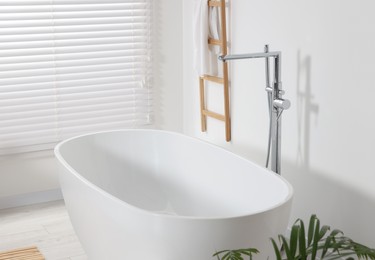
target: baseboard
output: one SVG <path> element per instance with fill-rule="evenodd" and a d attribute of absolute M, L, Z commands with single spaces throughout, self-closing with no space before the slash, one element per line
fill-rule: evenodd
<path fill-rule="evenodd" d="M 60 200 L 63 199 L 62 193 L 60 189 L 53 189 L 51 190 L 41 191 L 24 194 L 17 195 L 6 197 L 0 198 L 0 209 L 10 208 L 23 206 L 41 203 L 52 201 Z"/>

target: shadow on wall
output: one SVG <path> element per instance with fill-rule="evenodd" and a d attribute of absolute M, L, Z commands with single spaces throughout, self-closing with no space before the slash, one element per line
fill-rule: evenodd
<path fill-rule="evenodd" d="M 291 221 L 301 218 L 307 222 L 311 214 L 317 214 L 323 224 L 329 225 L 333 228 L 341 229 L 346 235 L 361 243 L 365 244 L 371 247 L 375 247 L 375 229 L 373 225 L 367 226 L 375 221 L 375 198 L 370 195 L 352 187 L 339 179 L 335 179 L 329 178 L 330 174 L 312 168 L 310 164 L 310 133 L 311 125 L 318 119 L 319 111 L 319 106 L 314 97 L 311 82 L 311 71 L 312 61 L 310 56 L 302 56 L 299 50 L 297 56 L 297 121 L 297 155 L 296 162 L 287 161 L 283 161 L 282 170 L 282 175 L 293 185 L 295 193 Z"/>
<path fill-rule="evenodd" d="M 297 165 L 301 165 L 308 170 L 310 167 L 310 160 L 309 162 L 310 154 L 309 155 L 310 148 L 310 129 L 312 117 L 313 113 L 317 116 L 319 112 L 319 108 L 318 104 L 313 102 L 314 97 L 312 93 L 311 80 L 311 56 L 306 56 L 301 58 L 301 51 L 298 51 L 297 58 L 297 102 L 297 132 L 298 136 L 297 159 Z"/>
<path fill-rule="evenodd" d="M 294 161 L 283 160 L 281 166 L 282 176 L 290 182 L 294 189 L 294 194 L 291 218 L 292 222 L 301 217 L 307 224 L 311 214 L 317 214 L 322 224 L 329 225 L 334 229 L 336 228 L 341 230 L 349 237 L 359 242 L 375 248 L 375 229 L 373 224 L 375 219 L 375 197 L 372 196 L 352 187 L 348 184 L 336 179 L 329 178 L 330 174 L 312 168 L 307 164 L 299 165 Z M 244 146 L 237 145 L 235 152 L 250 160 L 263 166 L 265 162 L 266 155 L 265 151 L 261 151 Z M 291 221 L 290 226 L 293 224 Z"/>
<path fill-rule="evenodd" d="M 295 192 L 291 220 L 293 221 L 300 217 L 306 222 L 311 214 L 317 214 L 322 223 L 341 230 L 348 236 L 357 241 L 371 247 L 375 247 L 375 230 L 373 225 L 375 217 L 375 198 L 349 186 L 349 185 L 334 179 L 328 178 L 329 174 L 315 170 L 302 167 L 284 161 L 283 168 L 283 175 L 293 186 Z"/>

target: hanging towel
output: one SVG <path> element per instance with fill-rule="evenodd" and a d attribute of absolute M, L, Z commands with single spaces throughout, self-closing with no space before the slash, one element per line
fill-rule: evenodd
<path fill-rule="evenodd" d="M 208 7 L 208 3 L 207 0 L 194 0 L 194 26 L 193 30 L 194 40 L 194 65 L 196 70 L 199 75 L 209 74 L 210 75 L 216 75 L 218 72 L 218 57 L 220 50 L 220 46 L 209 46 L 208 42 L 208 38 L 220 39 L 220 22 L 219 17 L 218 8 L 212 7 Z"/>
<path fill-rule="evenodd" d="M 214 7 L 208 7 L 208 16 L 209 37 L 215 39 L 220 39 L 220 32 L 221 28 L 220 26 L 219 9 Z M 209 49 L 215 53 L 217 56 L 220 52 L 220 46 L 214 45 L 209 45 Z"/>

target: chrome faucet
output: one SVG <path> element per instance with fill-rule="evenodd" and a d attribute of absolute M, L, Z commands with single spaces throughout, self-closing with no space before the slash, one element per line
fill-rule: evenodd
<path fill-rule="evenodd" d="M 227 55 L 219 56 L 219 60 L 224 62 L 234 60 L 260 58 L 265 58 L 266 64 L 265 71 L 266 69 L 266 91 L 268 96 L 270 117 L 270 121 L 269 140 L 267 158 L 266 167 L 268 167 L 269 159 L 271 153 L 271 170 L 281 175 L 280 163 L 281 165 L 281 115 L 283 111 L 289 108 L 291 104 L 289 100 L 281 98 L 286 93 L 282 90 L 281 75 L 281 52 L 278 51 L 274 52 L 269 52 L 268 45 L 265 45 L 264 52 L 260 53 L 255 53 L 231 55 Z M 269 79 L 269 58 L 274 58 L 274 77 L 272 86 L 270 86 Z"/>

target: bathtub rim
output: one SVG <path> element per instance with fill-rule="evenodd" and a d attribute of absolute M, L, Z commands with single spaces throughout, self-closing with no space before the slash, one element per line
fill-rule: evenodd
<path fill-rule="evenodd" d="M 54 154 L 60 164 L 61 163 L 72 174 L 86 185 L 98 192 L 102 195 L 130 209 L 138 211 L 140 213 L 146 214 L 158 217 L 186 220 L 228 220 L 241 218 L 258 215 L 275 209 L 283 205 L 291 202 L 294 194 L 294 190 L 291 184 L 283 177 L 266 168 L 259 165 L 248 159 L 215 144 L 210 143 L 206 141 L 180 133 L 171 131 L 154 129 L 119 129 L 117 130 L 109 130 L 92 132 L 75 136 L 62 141 L 57 144 L 54 149 Z M 269 207 L 249 213 L 230 216 L 196 216 L 174 215 L 165 214 L 151 211 L 132 205 L 104 190 L 88 180 L 80 174 L 67 163 L 60 152 L 60 147 L 69 142 L 82 137 L 108 133 L 113 133 L 116 132 L 151 132 L 169 134 L 192 140 L 194 142 L 199 142 L 212 147 L 212 148 L 222 150 L 222 152 L 229 154 L 236 157 L 241 160 L 244 160 L 252 165 L 262 171 L 266 171 L 266 174 L 271 174 L 276 178 L 278 178 L 286 185 L 288 192 L 287 196 L 279 202 Z"/>

